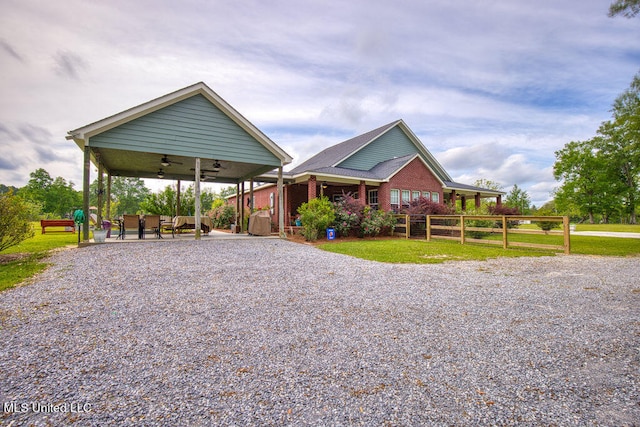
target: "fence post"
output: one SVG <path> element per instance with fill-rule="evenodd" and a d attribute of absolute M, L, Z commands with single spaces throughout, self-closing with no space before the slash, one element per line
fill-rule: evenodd
<path fill-rule="evenodd" d="M 465 243 L 465 232 L 464 215 L 460 215 L 460 231 L 461 235 L 460 238 L 460 242 L 463 246 Z"/>
<path fill-rule="evenodd" d="M 431 240 L 431 215 L 426 215 L 426 238 L 427 242 L 430 242 Z"/>
<path fill-rule="evenodd" d="M 410 237 L 410 215 L 405 215 L 405 221 L 406 225 L 405 230 L 406 228 L 406 239 L 409 239 Z"/>
<path fill-rule="evenodd" d="M 507 220 L 505 215 L 502 216 L 503 226 L 503 249 L 507 249 L 508 247 L 508 236 L 507 229 L 508 231 L 507 224 Z"/>
<path fill-rule="evenodd" d="M 570 236 L 569 217 L 564 215 L 563 219 L 564 239 L 564 253 L 568 255 L 569 253 L 570 255 Z"/>

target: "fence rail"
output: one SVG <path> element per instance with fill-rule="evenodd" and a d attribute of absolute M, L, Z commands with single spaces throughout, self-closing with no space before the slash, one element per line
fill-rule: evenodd
<path fill-rule="evenodd" d="M 394 231 L 394 235 L 408 238 L 412 236 L 425 236 L 427 241 L 434 239 L 444 239 L 460 241 L 461 245 L 469 242 L 488 244 L 501 244 L 505 250 L 510 247 L 523 247 L 560 250 L 566 254 L 570 254 L 570 239 L 569 218 L 565 216 L 511 216 L 475 215 L 393 215 L 398 221 Z M 515 234 L 542 235 L 552 235 L 563 236 L 563 245 L 557 245 L 511 241 L 509 236 Z M 562 230 L 536 230 L 515 228 L 516 224 L 520 224 L 522 221 L 558 223 L 562 225 Z M 474 233 L 477 235 L 482 234 L 502 234 L 501 240 L 491 240 L 473 237 Z"/>

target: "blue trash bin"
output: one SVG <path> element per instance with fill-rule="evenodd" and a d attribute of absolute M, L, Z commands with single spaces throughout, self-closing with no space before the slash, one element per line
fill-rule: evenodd
<path fill-rule="evenodd" d="M 334 240 L 335 238 L 335 229 L 333 228 L 327 228 L 326 233 L 327 231 L 327 239 L 330 240 Z"/>

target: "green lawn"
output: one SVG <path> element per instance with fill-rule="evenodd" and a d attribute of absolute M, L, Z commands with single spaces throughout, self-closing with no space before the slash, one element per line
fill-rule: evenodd
<path fill-rule="evenodd" d="M 13 254 L 26 254 L 26 257 L 13 261 L 4 264 L 0 263 L 0 291 L 10 288 L 30 278 L 43 270 L 49 265 L 41 261 L 50 251 L 54 249 L 71 245 L 77 245 L 77 233 L 49 231 L 44 235 L 40 233 L 39 223 L 33 223 L 35 233 L 34 237 L 30 238 L 15 246 L 11 247 L 0 253 L 0 255 Z"/>
<path fill-rule="evenodd" d="M 627 232 L 640 233 L 640 225 L 622 224 L 590 224 L 585 223 L 581 224 L 576 224 L 576 231 L 592 231 L 623 232 Z"/>
<path fill-rule="evenodd" d="M 454 260 L 485 260 L 490 258 L 507 257 L 540 256 L 553 256 L 559 252 L 550 250 L 521 248 L 511 248 L 504 250 L 501 245 L 470 243 L 463 245 L 456 241 L 435 239 L 430 242 L 423 240 L 398 238 L 392 240 L 361 239 L 363 240 L 321 244 L 319 247 L 324 250 L 370 260 L 392 263 L 438 263 Z M 640 239 L 580 236 L 571 236 L 571 253 L 585 255 L 618 256 L 640 256 Z M 558 245 L 562 245 L 562 236 L 517 235 L 509 236 L 514 241 Z"/>

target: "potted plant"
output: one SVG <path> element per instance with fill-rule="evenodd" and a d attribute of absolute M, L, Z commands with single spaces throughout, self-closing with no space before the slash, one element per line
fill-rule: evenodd
<path fill-rule="evenodd" d="M 97 243 L 104 243 L 106 239 L 107 231 L 107 230 L 100 228 L 96 226 L 93 231 L 94 242 Z"/>

